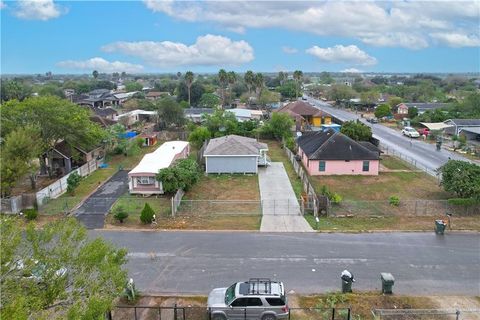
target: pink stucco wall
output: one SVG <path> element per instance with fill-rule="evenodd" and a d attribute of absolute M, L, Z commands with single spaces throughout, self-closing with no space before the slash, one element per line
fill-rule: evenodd
<path fill-rule="evenodd" d="M 353 160 L 349 161 L 339 160 L 326 160 L 325 171 L 319 171 L 319 160 L 311 160 L 309 161 L 307 157 L 299 147 L 299 154 L 301 157 L 303 165 L 311 176 L 318 175 L 378 175 L 379 169 L 379 160 L 369 160 L 369 171 L 362 171 L 363 167 L 363 160 Z"/>

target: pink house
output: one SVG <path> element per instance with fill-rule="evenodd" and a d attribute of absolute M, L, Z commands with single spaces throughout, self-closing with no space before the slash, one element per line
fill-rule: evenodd
<path fill-rule="evenodd" d="M 368 141 L 357 142 L 343 134 L 330 129 L 323 132 L 307 132 L 297 139 L 298 149 L 298 154 L 304 166 L 310 175 L 378 175 L 379 167 L 380 150 Z"/>
<path fill-rule="evenodd" d="M 395 108 L 396 110 L 396 114 L 407 115 L 408 113 L 408 106 L 403 103 L 398 104 Z"/>
<path fill-rule="evenodd" d="M 156 194 L 164 194 L 163 186 L 161 181 L 156 180 L 155 176 L 161 169 L 169 167 L 177 160 L 188 157 L 190 150 L 188 141 L 170 141 L 163 144 L 153 152 L 146 154 L 137 166 L 128 173 L 129 181 L 129 190 L 130 194 L 141 194 L 145 195 Z"/>

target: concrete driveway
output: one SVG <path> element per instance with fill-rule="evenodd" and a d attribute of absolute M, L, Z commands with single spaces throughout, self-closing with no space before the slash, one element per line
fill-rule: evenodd
<path fill-rule="evenodd" d="M 260 168 L 258 173 L 260 192 L 262 204 L 262 219 L 260 231 L 265 232 L 313 232 L 313 230 L 301 214 L 300 207 L 297 200 L 289 179 L 282 162 L 274 162 L 265 168 Z"/>
<path fill-rule="evenodd" d="M 74 213 L 77 219 L 83 223 L 87 229 L 94 229 L 103 228 L 104 224 L 104 220 L 114 202 L 128 190 L 128 171 L 118 171 L 103 185 L 88 198 Z"/>

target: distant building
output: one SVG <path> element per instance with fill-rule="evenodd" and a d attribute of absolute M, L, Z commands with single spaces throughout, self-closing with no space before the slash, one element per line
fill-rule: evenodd
<path fill-rule="evenodd" d="M 286 104 L 273 112 L 286 113 L 289 115 L 295 120 L 296 126 L 296 131 L 304 131 L 309 130 L 313 127 L 319 127 L 323 124 L 332 124 L 332 116 L 307 102 L 299 100 Z"/>
<path fill-rule="evenodd" d="M 459 135 L 460 132 L 464 130 L 471 132 L 471 131 L 476 132 L 480 127 L 480 119 L 449 119 L 443 122 L 445 123 L 443 124 L 450 125 L 450 127 L 444 129 L 444 133 L 451 135 Z"/>
<path fill-rule="evenodd" d="M 195 123 L 200 123 L 202 120 L 202 116 L 205 115 L 209 115 L 214 113 L 215 109 L 209 108 L 187 108 L 184 110 L 185 118 L 189 120 L 190 120 Z"/>

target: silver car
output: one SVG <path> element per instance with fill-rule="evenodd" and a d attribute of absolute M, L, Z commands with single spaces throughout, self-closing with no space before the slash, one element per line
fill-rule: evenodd
<path fill-rule="evenodd" d="M 235 283 L 227 288 L 217 288 L 212 290 L 208 297 L 208 311 L 212 320 L 230 320 L 249 319 L 265 320 L 288 319 L 289 311 L 283 283 L 264 278 L 253 278 L 248 281 Z"/>

